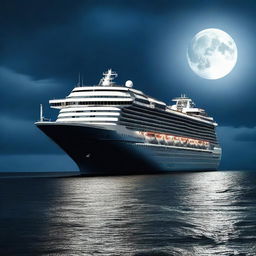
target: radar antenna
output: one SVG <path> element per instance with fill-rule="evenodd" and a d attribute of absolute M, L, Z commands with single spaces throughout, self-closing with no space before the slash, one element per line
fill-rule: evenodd
<path fill-rule="evenodd" d="M 103 73 L 103 78 L 100 80 L 99 85 L 104 86 L 110 86 L 114 84 L 113 79 L 114 79 L 119 75 L 115 72 L 111 70 L 113 69 L 109 69 L 109 70 Z"/>

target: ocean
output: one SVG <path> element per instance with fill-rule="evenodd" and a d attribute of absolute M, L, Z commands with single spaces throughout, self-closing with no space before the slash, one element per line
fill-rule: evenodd
<path fill-rule="evenodd" d="M 156 175 L 142 175 L 107 177 L 55 177 L 56 175 L 49 177 L 9 176 L 0 178 L 0 255 L 22 255 L 26 256 L 43 255 L 84 255 L 88 256 L 109 255 L 127 256 L 212 255 L 256 255 L 256 172 L 240 171 L 218 171 L 210 172 L 176 173 Z"/>

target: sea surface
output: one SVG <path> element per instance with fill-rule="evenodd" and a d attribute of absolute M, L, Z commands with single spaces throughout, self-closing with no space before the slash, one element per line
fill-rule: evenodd
<path fill-rule="evenodd" d="M 18 177 L 12 176 L 0 178 L 0 255 L 22 255 L 26 256 L 43 255 L 93 255 L 156 256 L 179 255 L 256 255 L 256 172 L 240 171 L 219 171 L 217 172 L 201 172 L 158 175 L 147 175 L 107 177 L 55 177 L 56 175 L 49 177 L 27 177 L 24 173 Z"/>

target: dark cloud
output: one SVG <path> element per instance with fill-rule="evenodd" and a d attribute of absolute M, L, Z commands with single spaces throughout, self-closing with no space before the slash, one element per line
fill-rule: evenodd
<path fill-rule="evenodd" d="M 1 90 L 0 113 L 0 124 L 1 122 L 0 131 L 1 136 L 0 143 L 0 154 L 11 154 L 52 153 L 62 154 L 63 152 L 47 138 L 35 127 L 34 122 L 39 118 L 39 104 L 44 103 L 48 105 L 48 99 L 53 95 L 57 95 L 62 86 L 53 79 L 34 80 L 30 76 L 17 73 L 5 68 L 0 67 L 0 80 Z M 47 107 L 46 112 L 47 116 L 54 113 Z"/>
<path fill-rule="evenodd" d="M 2 117 L 4 116 L 12 118 L 17 118 L 21 120 L 35 120 L 38 115 L 39 103 L 47 103 L 49 98 L 55 95 L 57 96 L 60 91 L 62 91 L 64 86 L 55 80 L 53 79 L 46 79 L 36 80 L 29 76 L 15 72 L 9 69 L 0 66 L 0 81 L 1 91 L 0 112 Z"/>

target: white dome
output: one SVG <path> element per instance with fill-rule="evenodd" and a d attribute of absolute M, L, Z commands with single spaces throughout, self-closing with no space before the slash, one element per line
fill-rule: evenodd
<path fill-rule="evenodd" d="M 131 87 L 129 88 L 133 87 L 133 82 L 131 80 L 127 80 L 125 84 L 126 87 Z"/>

